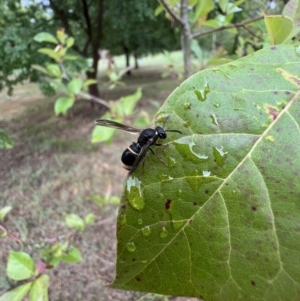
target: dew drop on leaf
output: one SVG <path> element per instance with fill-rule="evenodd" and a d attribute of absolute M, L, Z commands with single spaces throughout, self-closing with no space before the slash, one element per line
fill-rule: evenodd
<path fill-rule="evenodd" d="M 204 171 L 202 171 L 203 177 L 209 177 L 211 174 L 211 172 L 209 171 L 202 170 Z"/>
<path fill-rule="evenodd" d="M 136 250 L 136 246 L 134 242 L 131 242 L 127 243 L 126 247 L 129 252 L 134 252 Z"/>
<path fill-rule="evenodd" d="M 119 222 L 121 226 L 124 226 L 126 223 L 126 215 L 125 214 L 121 214 L 119 218 Z"/>
<path fill-rule="evenodd" d="M 148 236 L 150 235 L 152 231 L 150 227 L 151 226 L 147 226 L 143 228 L 142 227 L 142 232 L 143 236 L 147 237 Z"/>
<path fill-rule="evenodd" d="M 217 125 L 218 127 L 219 125 L 217 118 L 215 114 L 211 114 L 210 116 L 212 120 L 213 124 Z"/>
<path fill-rule="evenodd" d="M 184 105 L 184 110 L 186 110 L 190 109 L 191 105 L 191 103 L 189 102 L 185 102 Z"/>
<path fill-rule="evenodd" d="M 141 183 L 136 177 L 132 177 L 130 176 L 127 181 L 126 186 L 127 184 L 127 188 L 126 191 L 128 200 L 131 206 L 136 209 L 139 210 L 143 209 L 145 204 L 144 201 L 141 189 Z"/>
<path fill-rule="evenodd" d="M 219 147 L 220 148 L 216 147 L 213 147 L 213 153 L 215 160 L 215 161 L 218 165 L 222 167 L 224 165 L 226 157 L 227 157 L 228 153 L 229 152 L 224 152 L 223 150 L 223 146 Z"/>
<path fill-rule="evenodd" d="M 162 229 L 160 233 L 160 237 L 162 238 L 166 238 L 168 236 L 168 232 L 166 228 L 164 227 L 162 227 Z"/>

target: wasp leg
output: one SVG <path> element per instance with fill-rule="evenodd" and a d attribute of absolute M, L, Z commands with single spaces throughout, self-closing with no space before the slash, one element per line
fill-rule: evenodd
<path fill-rule="evenodd" d="M 149 146 L 150 151 L 156 156 L 158 160 L 162 162 L 166 167 L 167 165 L 167 163 L 160 158 Z"/>

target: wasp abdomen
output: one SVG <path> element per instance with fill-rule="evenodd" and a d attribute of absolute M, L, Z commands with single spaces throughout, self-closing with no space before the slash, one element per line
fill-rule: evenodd
<path fill-rule="evenodd" d="M 134 163 L 136 159 L 139 154 L 141 149 L 138 143 L 132 143 L 123 153 L 121 157 L 121 160 L 125 169 L 130 170 Z"/>

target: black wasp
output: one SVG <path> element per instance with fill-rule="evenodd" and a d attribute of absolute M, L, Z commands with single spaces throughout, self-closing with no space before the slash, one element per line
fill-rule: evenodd
<path fill-rule="evenodd" d="M 133 172 L 138 166 L 145 156 L 149 148 L 155 155 L 153 150 L 149 146 L 156 145 L 162 145 L 156 143 L 158 138 L 163 139 L 167 138 L 166 132 L 176 132 L 182 134 L 179 130 L 165 130 L 164 128 L 169 116 L 167 116 L 164 122 L 162 127 L 157 126 L 155 129 L 149 128 L 142 130 L 138 129 L 110 120 L 99 119 L 95 121 L 96 124 L 102 126 L 114 128 L 122 130 L 133 133 L 139 133 L 139 136 L 137 142 L 133 142 L 122 154 L 121 159 L 124 168 Z"/>

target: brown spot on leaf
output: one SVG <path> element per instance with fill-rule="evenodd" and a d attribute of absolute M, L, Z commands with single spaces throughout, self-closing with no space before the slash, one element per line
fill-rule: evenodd
<path fill-rule="evenodd" d="M 135 278 L 139 283 L 141 280 L 141 278 L 139 277 L 135 277 Z"/>
<path fill-rule="evenodd" d="M 166 210 L 169 210 L 171 207 L 172 200 L 171 199 L 167 199 L 165 203 L 165 206 Z"/>
<path fill-rule="evenodd" d="M 254 287 L 256 285 L 255 281 L 252 280 L 251 283 Z"/>
<path fill-rule="evenodd" d="M 278 115 L 278 112 L 274 107 L 268 106 L 266 108 L 269 115 L 271 115 L 274 121 L 276 119 Z"/>
<path fill-rule="evenodd" d="M 251 208 L 254 212 L 255 210 L 256 212 L 257 208 L 256 206 L 252 206 Z"/>

